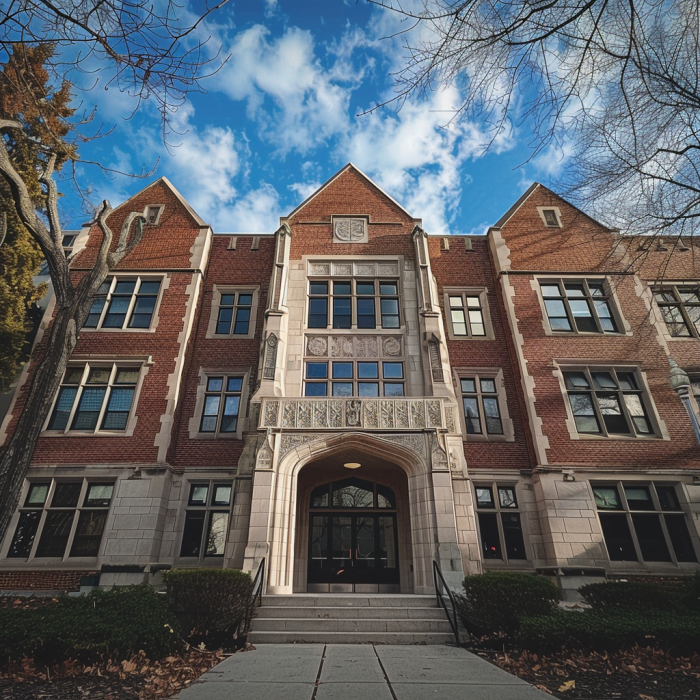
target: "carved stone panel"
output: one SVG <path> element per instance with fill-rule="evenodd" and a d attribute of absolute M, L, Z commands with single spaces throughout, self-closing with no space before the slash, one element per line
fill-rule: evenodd
<path fill-rule="evenodd" d="M 439 400 L 426 400 L 427 423 L 427 427 L 440 427 L 442 424 L 441 413 Z"/>
<path fill-rule="evenodd" d="M 328 349 L 328 340 L 324 337 L 312 337 L 308 339 L 307 348 L 308 355 L 319 356 L 326 356 Z"/>
<path fill-rule="evenodd" d="M 384 337 L 382 341 L 383 354 L 386 356 L 397 356 L 401 354 L 401 340 L 395 337 L 391 336 L 389 337 Z"/>
<path fill-rule="evenodd" d="M 264 423 L 264 427 L 275 427 L 277 424 L 279 405 L 279 401 L 267 401 L 265 406 Z"/>
<path fill-rule="evenodd" d="M 375 276 L 375 264 L 368 264 L 356 263 L 354 267 L 355 267 L 355 275 L 360 276 Z"/>
<path fill-rule="evenodd" d="M 332 263 L 332 272 L 334 276 L 352 276 L 352 263 Z"/>
<path fill-rule="evenodd" d="M 333 220 L 333 228 L 334 240 L 337 242 L 351 243 L 356 242 L 367 241 L 366 220 L 361 218 L 339 218 Z"/>
<path fill-rule="evenodd" d="M 310 263 L 309 265 L 308 274 L 316 276 L 328 276 L 330 273 L 330 265 L 327 263 Z"/>
<path fill-rule="evenodd" d="M 263 374 L 263 378 L 269 380 L 274 380 L 277 361 L 277 357 L 278 341 L 277 336 L 271 332 L 266 340 L 265 359 Z"/>

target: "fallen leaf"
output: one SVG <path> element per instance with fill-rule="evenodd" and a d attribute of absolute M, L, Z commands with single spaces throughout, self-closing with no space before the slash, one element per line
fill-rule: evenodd
<path fill-rule="evenodd" d="M 575 680 L 571 680 L 564 682 L 558 689 L 559 692 L 566 692 L 572 689 L 575 689 Z"/>

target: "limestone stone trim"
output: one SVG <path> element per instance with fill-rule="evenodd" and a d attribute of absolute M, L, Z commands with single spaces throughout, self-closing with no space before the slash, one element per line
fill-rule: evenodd
<path fill-rule="evenodd" d="M 513 421 L 510 417 L 508 407 L 503 370 L 499 367 L 455 367 L 453 373 L 455 386 L 461 391 L 460 378 L 477 375 L 479 378 L 494 379 L 496 386 L 498 403 L 503 431 L 503 435 L 490 435 L 485 432 L 480 435 L 467 433 L 466 418 L 464 414 L 463 402 L 460 400 L 460 428 L 465 440 L 469 442 L 513 442 L 515 438 Z"/>
<path fill-rule="evenodd" d="M 661 419 L 652 395 L 649 389 L 646 372 L 642 371 L 638 365 L 625 363 L 581 361 L 580 359 L 552 359 L 553 366 L 552 375 L 558 380 L 567 414 L 566 424 L 570 439 L 584 441 L 641 441 L 658 439 L 671 440 L 670 435 L 665 421 Z M 627 370 L 636 376 L 642 390 L 641 397 L 651 423 L 654 434 L 647 437 L 642 435 L 605 435 L 583 434 L 578 432 L 564 379 L 564 372 L 580 370 L 584 367 L 593 370 L 599 370 L 604 371 L 611 368 Z"/>
<path fill-rule="evenodd" d="M 617 291 L 617 284 L 613 284 L 611 276 L 591 274 L 548 274 L 535 276 L 530 281 L 530 285 L 537 297 L 542 313 L 542 325 L 545 335 L 555 337 L 581 336 L 596 337 L 619 337 L 623 335 L 633 336 L 631 325 L 624 316 Z M 602 281 L 609 294 L 610 306 L 613 317 L 620 331 L 613 333 L 581 332 L 577 330 L 567 331 L 552 331 L 550 326 L 541 288 L 541 283 L 549 281 L 556 281 L 561 280 L 574 282 L 584 280 Z"/>
<path fill-rule="evenodd" d="M 489 306 L 488 295 L 488 289 L 485 287 L 447 287 L 443 289 L 443 306 L 447 329 L 447 333 L 450 340 L 493 340 L 495 339 Z M 450 310 L 449 296 L 466 295 L 479 297 L 484 322 L 485 332 L 485 336 L 475 336 L 471 335 L 465 336 L 460 335 L 458 336 L 454 335 Z M 468 312 L 467 307 L 464 312 Z"/>
<path fill-rule="evenodd" d="M 538 206 L 537 210 L 545 226 L 549 228 L 562 228 L 562 224 L 561 213 L 559 208 L 555 206 Z M 554 212 L 557 221 L 557 225 L 548 223 L 544 213 L 545 210 Z"/>
<path fill-rule="evenodd" d="M 262 400 L 259 429 L 268 428 L 297 429 L 334 429 L 411 430 L 423 430 L 427 428 L 446 429 L 444 404 L 445 400 L 436 397 L 426 398 L 328 398 L 271 398 L 267 397 Z"/>
<path fill-rule="evenodd" d="M 390 360 L 402 359 L 404 355 L 403 348 L 403 333 L 376 335 L 376 331 L 372 334 L 338 335 L 336 331 L 332 334 L 324 334 L 310 331 L 305 335 L 306 345 L 305 358 L 324 358 L 328 357 L 332 359 L 347 358 L 374 358 Z"/>
<path fill-rule="evenodd" d="M 259 302 L 259 295 L 260 287 L 252 285 L 245 286 L 229 285 L 213 285 L 211 309 L 206 335 L 206 339 L 224 339 L 228 338 L 233 339 L 251 339 L 255 337 L 255 333 L 257 322 L 257 313 Z M 217 334 L 216 331 L 219 309 L 222 295 L 231 293 L 240 294 L 252 294 L 252 300 L 248 334 L 233 334 L 233 330 L 235 322 L 235 316 L 231 322 L 231 332 L 227 334 Z"/>
<path fill-rule="evenodd" d="M 518 321 L 515 310 L 515 290 L 509 279 L 508 272 L 511 268 L 510 251 L 498 228 L 490 228 L 489 233 L 490 245 L 497 272 L 499 276 L 506 313 L 519 365 L 523 394 L 525 398 L 529 423 L 534 445 L 538 465 L 548 465 L 547 451 L 550 447 L 549 440 L 543 432 L 543 421 L 537 414 L 535 390 L 535 380 L 530 374 L 528 368 L 528 362 L 524 354 L 524 337 L 519 330 Z"/>
<path fill-rule="evenodd" d="M 195 407 L 195 411 L 188 424 L 189 439 L 205 440 L 230 439 L 241 440 L 244 431 L 248 429 L 247 412 L 251 368 L 247 367 L 236 367 L 208 366 L 199 368 L 199 381 L 197 388 Z M 204 406 L 207 382 L 208 378 L 217 375 L 237 375 L 242 376 L 242 388 L 237 425 L 236 433 L 204 433 L 200 432 L 201 419 Z"/>

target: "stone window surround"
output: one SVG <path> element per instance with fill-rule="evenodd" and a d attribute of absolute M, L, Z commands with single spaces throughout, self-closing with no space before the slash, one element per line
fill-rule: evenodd
<path fill-rule="evenodd" d="M 651 301 L 652 308 L 654 312 L 653 317 L 656 326 L 662 338 L 667 342 L 697 342 L 698 338 L 691 333 L 690 337 L 676 336 L 671 335 L 664 320 L 659 306 L 654 294 L 654 289 L 659 287 L 659 284 L 650 281 L 646 283 Z M 687 280 L 664 280 L 664 285 L 668 287 L 698 287 L 698 280 L 685 279 Z"/>
<path fill-rule="evenodd" d="M 502 367 L 455 367 L 453 371 L 453 378 L 459 405 L 460 426 L 465 442 L 515 442 L 513 421 L 509 415 Z M 460 379 L 470 377 L 477 377 L 487 379 L 494 379 L 496 384 L 499 409 L 503 431 L 503 435 L 491 435 L 485 432 L 480 435 L 476 434 L 468 434 L 464 412 Z M 484 420 L 482 415 L 482 425 Z"/>
<path fill-rule="evenodd" d="M 206 472 L 201 475 L 191 474 L 182 480 L 179 492 L 180 497 L 176 502 L 179 512 L 176 519 L 176 526 L 175 531 L 177 536 L 174 542 L 173 556 L 176 567 L 181 563 L 189 567 L 224 568 L 224 564 L 229 538 L 231 534 L 233 514 L 238 487 L 238 479 L 234 478 L 233 473 L 214 475 Z M 191 557 L 180 556 L 188 508 L 204 510 L 208 513 L 215 511 L 223 511 L 227 507 L 208 505 L 204 507 L 189 506 L 190 491 L 192 485 L 208 485 L 210 489 L 218 485 L 231 485 L 231 496 L 227 511 L 228 515 L 227 538 L 224 555 Z M 174 507 L 171 500 L 169 507 Z"/>
<path fill-rule="evenodd" d="M 101 365 L 109 363 L 125 367 L 131 366 L 139 368 L 139 375 L 125 431 L 102 431 L 98 429 L 92 432 L 68 429 L 64 431 L 48 430 L 48 425 L 52 417 L 55 404 L 58 398 L 59 391 L 57 391 L 40 436 L 53 438 L 72 437 L 129 437 L 133 435 L 138 420 L 137 409 L 140 394 L 145 377 L 153 363 L 152 356 L 144 357 L 127 357 L 96 355 L 73 355 L 69 361 L 66 369 L 71 366 L 90 364 Z"/>
<path fill-rule="evenodd" d="M 444 317 L 446 320 L 446 327 L 449 339 L 461 341 L 474 341 L 493 340 L 495 339 L 489 307 L 488 296 L 488 288 L 484 287 L 443 287 L 443 305 Z M 479 296 L 485 331 L 485 336 L 474 336 L 470 335 L 464 336 L 458 335 L 454 335 L 452 325 L 449 298 L 451 296 Z M 465 314 L 469 308 L 465 306 Z"/>
<path fill-rule="evenodd" d="M 558 379 L 567 416 L 566 424 L 571 440 L 591 441 L 632 441 L 637 442 L 649 440 L 671 440 L 666 424 L 660 417 L 649 388 L 646 373 L 640 369 L 639 365 L 610 361 L 598 363 L 591 361 L 552 359 L 553 368 L 552 375 Z M 576 426 L 572 408 L 568 399 L 568 391 L 565 384 L 564 372 L 573 371 L 580 371 L 585 368 L 591 371 L 606 371 L 613 367 L 617 370 L 623 370 L 634 374 L 641 389 L 641 396 L 652 430 L 652 434 L 648 436 L 640 435 L 600 435 L 579 433 Z"/>
<path fill-rule="evenodd" d="M 247 430 L 249 386 L 251 367 L 242 368 L 230 367 L 225 368 L 215 367 L 199 367 L 199 381 L 197 389 L 194 415 L 190 418 L 188 426 L 189 439 L 203 440 L 234 439 L 241 440 L 243 432 Z M 239 412 L 236 432 L 230 433 L 210 432 L 200 432 L 200 427 L 206 392 L 207 380 L 214 375 L 230 376 L 237 375 L 243 378 Z"/>
<path fill-rule="evenodd" d="M 170 274 L 156 271 L 152 272 L 145 270 L 129 272 L 110 272 L 106 278 L 145 278 L 145 281 L 154 281 L 157 277 L 160 281 L 160 286 L 153 313 L 150 324 L 148 328 L 104 328 L 100 326 L 96 328 L 89 328 L 81 327 L 80 333 L 148 333 L 155 333 L 159 324 L 159 311 L 165 290 L 168 289 L 170 282 Z M 105 308 L 102 313 L 103 316 L 109 304 L 105 304 Z"/>
<path fill-rule="evenodd" d="M 530 281 L 531 287 L 536 294 L 540 305 L 542 317 L 542 326 L 546 336 L 555 337 L 574 337 L 578 336 L 595 337 L 608 337 L 633 336 L 631 326 L 622 313 L 621 306 L 615 287 L 610 281 L 609 277 L 605 275 L 585 274 L 561 274 L 553 273 L 549 275 L 537 275 Z M 577 330 L 567 331 L 552 331 L 550 326 L 540 284 L 550 282 L 575 282 L 584 280 L 603 281 L 608 293 L 608 300 L 613 316 L 618 328 L 617 333 L 582 332 Z"/>
<path fill-rule="evenodd" d="M 506 487 L 515 489 L 517 507 L 511 511 L 520 514 L 521 530 L 525 547 L 526 559 L 515 559 L 511 561 L 506 560 L 507 555 L 503 549 L 504 559 L 482 559 L 482 564 L 485 570 L 499 569 L 518 570 L 526 569 L 531 570 L 533 566 L 534 554 L 531 541 L 526 507 L 522 505 L 522 491 L 523 483 L 504 474 L 504 477 L 488 478 L 475 476 L 471 481 L 471 492 L 474 506 L 474 517 L 479 549 L 481 548 L 481 534 L 478 513 L 495 513 L 508 512 L 509 509 L 501 509 L 498 500 L 498 487 Z M 477 508 L 476 489 L 482 487 L 490 487 L 496 504 L 496 509 L 481 509 Z M 500 522 L 499 523 L 499 532 L 502 548 L 505 543 Z"/>
<path fill-rule="evenodd" d="M 9 522 L 4 543 L 0 552 L 0 559 L 3 569 L 7 566 L 18 567 L 26 566 L 35 571 L 38 561 L 43 565 L 65 564 L 73 568 L 77 566 L 94 565 L 99 558 L 104 545 L 104 535 L 108 527 L 116 490 L 116 478 L 107 474 L 96 476 L 77 476 L 62 478 L 57 478 L 52 475 L 43 477 L 33 471 L 30 477 L 25 479 L 22 489 L 19 504 Z M 25 509 L 25 503 L 31 484 L 38 482 L 50 482 L 50 487 L 46 501 L 42 507 L 42 514 L 47 512 L 57 481 L 70 482 L 82 482 L 78 505 L 73 508 L 74 511 L 89 510 L 95 510 L 95 507 L 83 505 L 89 483 L 113 484 L 114 488 L 109 506 L 96 509 L 107 511 L 107 520 L 104 527 L 98 555 L 94 557 L 69 557 L 77 526 L 77 521 L 74 515 L 74 520 L 64 553 L 64 557 L 43 557 L 39 559 L 31 556 L 26 559 L 19 558 L 15 559 L 7 557 L 19 520 L 21 510 Z M 35 552 L 43 530 L 45 519 L 43 514 L 31 549 Z"/>
<path fill-rule="evenodd" d="M 608 478 L 590 475 L 588 479 L 591 491 L 597 487 L 616 487 L 618 491 L 618 498 L 625 499 L 623 485 L 640 487 L 652 484 L 674 487 L 681 511 L 685 516 L 689 534 L 694 546 L 696 555 L 700 562 L 700 544 L 687 491 L 684 483 L 680 479 L 664 478 L 661 474 L 645 475 L 624 474 L 621 478 Z M 638 571 L 650 569 L 654 571 L 661 569 L 671 570 L 676 573 L 680 570 L 696 571 L 698 567 L 698 562 L 649 562 L 643 559 L 635 561 L 613 561 L 608 558 L 608 564 L 613 571 L 626 570 L 634 570 Z M 619 510 L 606 511 L 596 508 L 594 498 L 593 505 L 602 534 L 602 528 L 599 517 L 600 513 L 608 512 L 626 514 L 637 512 L 624 507 Z M 637 551 L 639 551 L 638 537 L 634 527 L 630 527 L 630 532 Z M 676 559 L 672 545 L 669 549 L 672 559 Z M 607 558 L 607 545 L 603 536 L 602 541 L 605 545 L 605 554 Z M 661 514 L 665 511 L 654 511 Z M 672 544 L 668 540 L 667 545 Z"/>
<path fill-rule="evenodd" d="M 403 256 L 366 256 L 362 255 L 336 256 L 311 256 L 302 256 L 303 268 L 306 272 L 304 294 L 303 331 L 319 334 L 326 332 L 332 334 L 351 334 L 404 333 L 406 329 L 405 296 L 405 291 L 403 282 L 404 260 Z M 353 281 L 352 280 L 367 281 L 372 280 L 376 283 L 382 280 L 396 281 L 399 301 L 399 328 L 381 328 L 381 312 L 376 316 L 377 326 L 372 329 L 359 329 L 355 327 L 348 329 L 335 329 L 328 326 L 332 325 L 332 296 L 331 282 L 336 281 Z M 329 281 L 329 298 L 328 318 L 329 322 L 326 328 L 308 328 L 309 301 L 309 282 L 313 281 Z M 331 265 L 335 266 L 344 264 L 355 264 L 396 265 L 396 273 L 388 274 L 380 274 L 376 272 L 370 275 L 355 275 L 354 270 L 348 275 L 333 274 Z M 329 274 L 310 274 L 310 267 L 315 264 L 329 264 Z M 378 287 L 374 299 L 381 298 Z M 356 313 L 354 305 L 352 305 L 352 314 Z M 353 299 L 357 296 L 351 295 Z"/>
<path fill-rule="evenodd" d="M 150 225 L 154 226 L 159 224 L 162 215 L 165 209 L 165 204 L 149 204 L 144 207 L 143 214 L 146 219 L 146 225 Z M 155 219 L 152 221 L 148 221 L 149 210 L 153 209 L 157 209 L 157 213 Z"/>
<path fill-rule="evenodd" d="M 253 339 L 255 336 L 260 287 L 253 285 L 218 285 L 213 285 L 212 294 L 211 311 L 206 334 L 206 339 Z M 216 334 L 216 330 L 218 317 L 218 312 L 221 300 L 221 296 L 228 293 L 243 294 L 248 293 L 252 294 L 252 300 L 250 320 L 247 334 L 233 334 L 235 322 L 235 318 L 232 319 L 231 326 L 231 331 L 227 334 Z"/>
<path fill-rule="evenodd" d="M 563 228 L 560 209 L 555 206 L 538 206 L 537 210 L 544 224 L 548 228 Z M 558 223 L 556 226 L 548 223 L 545 217 L 544 212 L 545 210 L 554 212 Z"/>

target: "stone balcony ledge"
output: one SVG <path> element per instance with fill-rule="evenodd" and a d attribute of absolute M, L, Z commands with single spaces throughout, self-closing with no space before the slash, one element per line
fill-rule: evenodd
<path fill-rule="evenodd" d="M 455 432 L 454 406 L 437 397 L 365 398 L 345 398 L 329 397 L 323 398 L 287 397 L 271 398 L 262 399 L 259 425 L 260 429 L 272 428 L 297 430 L 304 429 L 314 430 L 325 429 L 341 430 L 348 429 L 419 431 L 427 429 L 441 429 L 451 433 Z"/>

